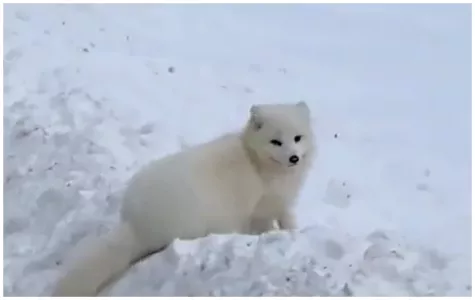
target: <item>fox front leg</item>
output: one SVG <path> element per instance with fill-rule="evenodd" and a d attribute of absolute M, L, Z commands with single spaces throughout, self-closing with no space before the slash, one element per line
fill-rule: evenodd
<path fill-rule="evenodd" d="M 261 234 L 275 229 L 274 225 L 274 221 L 273 219 L 265 218 L 261 218 L 263 217 L 257 218 L 256 217 L 251 219 L 250 229 L 250 233 L 253 234 Z"/>
<path fill-rule="evenodd" d="M 281 230 L 294 230 L 297 228 L 296 223 L 295 217 L 293 213 L 289 211 L 286 211 L 279 217 L 277 221 L 278 225 Z"/>

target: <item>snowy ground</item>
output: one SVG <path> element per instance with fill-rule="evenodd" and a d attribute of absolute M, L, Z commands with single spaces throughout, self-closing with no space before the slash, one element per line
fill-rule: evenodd
<path fill-rule="evenodd" d="M 255 6 L 45 5 L 5 5 L 4 18 L 4 295 L 47 295 L 58 274 L 58 266 L 71 246 L 86 234 L 100 233 L 115 222 L 121 189 L 130 174 L 146 161 L 238 128 L 246 119 L 250 104 L 307 100 L 314 113 L 314 124 L 320 148 L 317 163 L 303 191 L 297 210 L 302 233 L 271 233 L 262 237 L 242 236 L 212 236 L 195 241 L 178 241 L 164 252 L 137 265 L 109 291 L 113 295 L 459 295 L 471 295 L 471 60 L 470 5 L 445 5 L 377 6 L 373 5 Z"/>

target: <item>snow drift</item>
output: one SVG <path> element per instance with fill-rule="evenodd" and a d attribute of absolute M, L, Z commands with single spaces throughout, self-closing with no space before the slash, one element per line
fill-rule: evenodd
<path fill-rule="evenodd" d="M 454 295 L 461 293 L 444 271 L 448 263 L 437 253 L 429 249 L 417 249 L 397 242 L 396 238 L 385 232 L 375 231 L 365 239 L 355 239 L 327 228 L 317 226 L 297 232 L 273 232 L 259 236 L 225 235 L 213 235 L 194 241 L 177 241 L 163 253 L 157 254 L 135 266 L 108 291 L 108 295 L 123 296 L 311 296 L 413 296 Z"/>

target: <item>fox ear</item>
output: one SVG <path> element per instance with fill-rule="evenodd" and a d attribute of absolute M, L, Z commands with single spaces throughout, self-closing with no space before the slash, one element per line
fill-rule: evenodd
<path fill-rule="evenodd" d="M 260 107 L 257 105 L 253 105 L 250 109 L 250 122 L 256 131 L 262 128 L 263 124 L 262 116 Z"/>
<path fill-rule="evenodd" d="M 305 116 L 309 119 L 310 119 L 310 109 L 305 101 L 299 101 L 296 105 Z"/>

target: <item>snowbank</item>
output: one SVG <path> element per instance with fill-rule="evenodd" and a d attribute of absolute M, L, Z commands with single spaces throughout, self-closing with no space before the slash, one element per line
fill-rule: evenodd
<path fill-rule="evenodd" d="M 413 248 L 398 242 L 396 238 L 385 232 L 374 232 L 365 239 L 357 239 L 330 229 L 318 226 L 297 232 L 273 232 L 259 236 L 225 235 L 213 235 L 194 241 L 177 241 L 164 252 L 155 255 L 133 267 L 125 276 L 113 285 L 107 294 L 117 296 L 314 296 L 416 296 L 469 295 L 464 286 L 459 288 L 445 270 L 449 263 L 435 251 Z"/>

